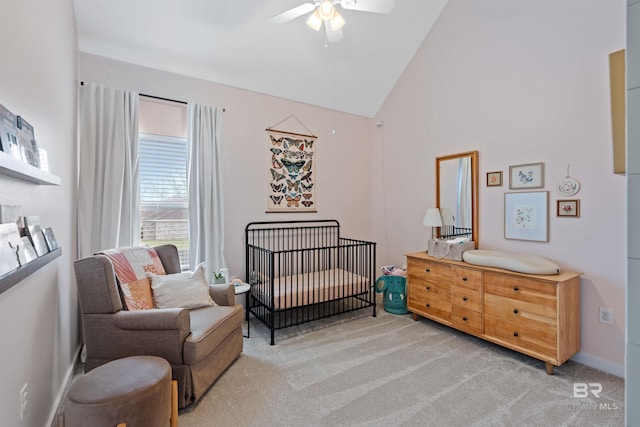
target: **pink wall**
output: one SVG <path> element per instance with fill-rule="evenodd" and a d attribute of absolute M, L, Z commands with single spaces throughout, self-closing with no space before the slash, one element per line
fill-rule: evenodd
<path fill-rule="evenodd" d="M 623 376 L 624 349 L 626 226 L 625 178 L 612 174 L 612 150 L 608 90 L 608 54 L 625 47 L 625 4 L 621 1 L 603 1 L 451 0 L 375 118 L 385 124 L 373 131 L 374 189 L 384 189 L 373 194 L 375 234 L 384 262 L 404 263 L 403 253 L 425 249 L 430 230 L 420 224 L 425 209 L 435 204 L 434 165 L 436 156 L 478 149 L 480 162 L 480 247 L 541 255 L 553 260 L 563 268 L 583 272 L 581 283 L 582 347 L 575 360 Z M 545 190 L 549 191 L 549 239 L 547 243 L 507 240 L 503 238 L 503 200 L 508 188 L 509 165 L 545 162 Z M 557 218 L 555 214 L 556 199 L 563 198 L 554 191 L 554 184 L 566 174 L 568 164 L 572 175 L 582 183 L 582 189 L 575 197 L 581 200 L 581 218 Z M 485 187 L 486 172 L 504 171 L 506 182 L 503 187 Z M 599 305 L 614 309 L 615 325 L 609 326 L 598 322 Z"/>
<path fill-rule="evenodd" d="M 363 117 L 337 112 L 309 105 L 237 89 L 222 85 L 87 54 L 79 54 L 79 75 L 81 80 L 113 85 L 146 94 L 184 101 L 190 101 L 226 108 L 223 125 L 225 176 L 225 249 L 226 259 L 232 276 L 244 277 L 244 228 L 248 222 L 281 219 L 287 220 L 310 219 L 338 219 L 342 224 L 345 237 L 370 239 L 372 234 L 371 153 L 369 146 L 371 138 L 371 120 Z M 308 128 L 317 135 L 315 160 L 317 213 L 265 214 L 270 159 L 264 154 L 269 140 L 264 129 L 279 122 L 293 113 Z M 278 127 L 293 131 L 305 131 L 293 119 Z M 335 136 L 330 132 L 335 126 Z"/>
<path fill-rule="evenodd" d="M 61 186 L 38 185 L 0 175 L 0 203 L 22 205 L 22 215 L 39 215 L 42 224 L 53 228 L 62 256 L 0 294 L 0 410 L 2 426 L 47 426 L 51 423 L 79 350 L 80 332 L 78 322 L 79 310 L 72 262 L 76 259 L 75 171 L 76 127 L 76 37 L 72 0 L 61 0 L 53 2 L 3 1 L 0 6 L 2 21 L 0 28 L 0 102 L 15 113 L 22 115 L 33 125 L 38 145 L 46 149 L 51 173 L 61 178 Z M 28 404 L 24 419 L 20 419 L 19 391 L 27 383 Z"/>

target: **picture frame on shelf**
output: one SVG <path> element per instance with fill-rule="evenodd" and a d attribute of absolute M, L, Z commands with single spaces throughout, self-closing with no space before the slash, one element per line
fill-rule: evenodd
<path fill-rule="evenodd" d="M 496 171 L 492 172 L 487 172 L 486 177 L 486 186 L 489 187 L 495 187 L 502 186 L 503 184 L 503 172 L 501 171 Z"/>
<path fill-rule="evenodd" d="M 21 242 L 18 230 L 16 223 L 7 223 L 5 224 L 0 224 L 0 276 L 5 274 L 18 268 L 20 265 L 18 258 L 18 246 Z"/>
<path fill-rule="evenodd" d="M 35 142 L 34 130 L 33 126 L 28 123 L 22 116 L 17 116 L 16 123 L 16 130 L 22 158 L 23 161 L 35 167 L 40 168 L 39 153 L 36 141 Z"/>
<path fill-rule="evenodd" d="M 18 254 L 19 262 L 21 266 L 23 266 L 34 260 L 38 258 L 38 256 L 33 245 L 30 240 L 26 235 L 21 238 L 21 243 L 19 247 Z"/>
<path fill-rule="evenodd" d="M 540 162 L 541 163 L 534 163 L 509 166 L 509 189 L 523 189 L 544 188 L 544 163 Z"/>
<path fill-rule="evenodd" d="M 548 242 L 548 191 L 536 191 L 532 192 L 513 192 L 505 193 L 504 211 L 504 239 L 524 240 L 544 242 Z"/>
<path fill-rule="evenodd" d="M 49 251 L 45 238 L 45 237 L 39 224 L 27 226 L 26 226 L 29 236 L 39 258 L 40 256 L 46 255 Z"/>
<path fill-rule="evenodd" d="M 56 240 L 55 236 L 51 227 L 47 227 L 42 230 L 43 234 L 49 251 L 54 251 L 52 250 L 58 249 L 58 244 Z"/>
<path fill-rule="evenodd" d="M 557 217 L 572 217 L 576 218 L 580 216 L 580 199 L 558 199 L 557 202 Z"/>

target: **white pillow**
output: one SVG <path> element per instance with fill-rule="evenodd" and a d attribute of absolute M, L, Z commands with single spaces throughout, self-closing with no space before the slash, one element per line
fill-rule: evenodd
<path fill-rule="evenodd" d="M 163 275 L 148 274 L 151 281 L 151 285 L 154 303 L 157 308 L 184 308 L 191 309 L 216 305 L 209 293 L 209 286 L 205 277 L 205 264 L 201 263 L 194 272 L 185 272 L 173 274 Z"/>

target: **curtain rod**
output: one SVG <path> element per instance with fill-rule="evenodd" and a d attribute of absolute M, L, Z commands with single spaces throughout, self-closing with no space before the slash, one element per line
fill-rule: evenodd
<path fill-rule="evenodd" d="M 172 102 L 188 105 L 189 104 L 185 101 L 176 100 L 157 96 L 144 94 L 141 93 L 140 96 L 142 96 L 154 99 Z M 81 81 L 80 84 L 82 86 L 84 85 L 84 81 Z M 226 111 L 225 107 L 221 110 L 226 113 Z"/>

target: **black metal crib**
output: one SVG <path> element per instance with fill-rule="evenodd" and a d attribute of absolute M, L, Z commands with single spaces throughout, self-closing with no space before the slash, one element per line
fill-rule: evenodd
<path fill-rule="evenodd" d="M 275 345 L 275 330 L 284 328 L 352 311 L 371 307 L 375 318 L 376 314 L 376 298 L 374 289 L 375 275 L 376 243 L 341 237 L 339 221 L 335 220 L 321 220 L 311 221 L 302 220 L 298 221 L 273 221 L 249 223 L 245 228 L 246 262 L 245 278 L 251 286 L 248 311 L 271 331 L 271 345 Z"/>

